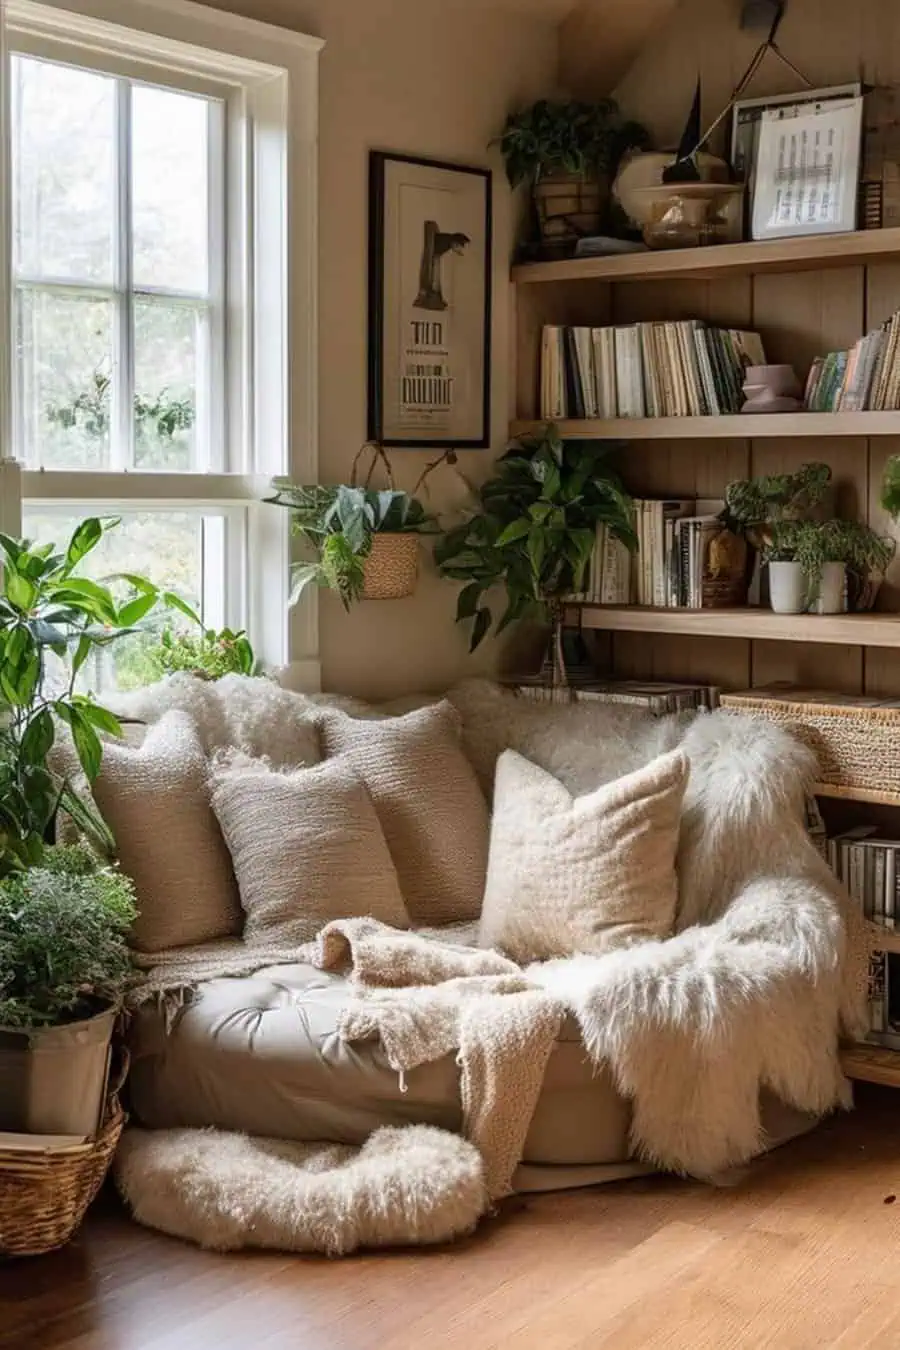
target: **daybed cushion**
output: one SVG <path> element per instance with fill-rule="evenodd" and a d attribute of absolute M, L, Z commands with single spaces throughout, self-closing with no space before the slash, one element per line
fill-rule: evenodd
<path fill-rule="evenodd" d="M 167 1034 L 162 1012 L 147 1004 L 136 1015 L 132 1031 L 131 1105 L 138 1122 L 152 1128 L 216 1126 L 258 1135 L 359 1144 L 380 1126 L 425 1123 L 456 1131 L 460 1130 L 459 1072 L 452 1055 L 407 1074 L 403 1090 L 378 1041 L 348 1045 L 337 1034 L 337 1019 L 350 994 L 346 979 L 298 964 L 269 967 L 250 977 L 217 979 L 203 984 Z M 569 1018 L 550 1058 L 541 1095 L 526 1142 L 523 1163 L 544 1169 L 539 1178 L 529 1177 L 527 1189 L 608 1179 L 645 1168 L 629 1162 L 630 1111 L 605 1071 L 594 1072 L 580 1041 L 576 1024 Z M 782 1107 L 767 1119 L 771 1145 L 815 1122 Z M 565 1168 L 599 1166 L 601 1171 L 577 1178 Z"/>

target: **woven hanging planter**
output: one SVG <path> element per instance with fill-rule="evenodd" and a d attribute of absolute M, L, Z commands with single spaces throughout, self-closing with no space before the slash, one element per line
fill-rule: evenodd
<path fill-rule="evenodd" d="M 418 535 L 414 533 L 378 533 L 373 535 L 371 549 L 364 562 L 364 599 L 396 599 L 411 596 L 415 590 L 418 574 Z"/>

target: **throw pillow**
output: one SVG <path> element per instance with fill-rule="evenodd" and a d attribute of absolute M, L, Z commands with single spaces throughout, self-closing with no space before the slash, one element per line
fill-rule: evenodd
<path fill-rule="evenodd" d="M 414 925 L 437 925 L 479 918 L 486 869 L 489 828 L 488 809 L 474 772 L 460 745 L 460 717 L 448 703 L 442 702 L 401 716 L 374 721 L 358 720 L 333 710 L 322 715 L 321 734 L 327 756 L 345 756 L 369 789 L 397 871 L 404 900 Z"/>
<path fill-rule="evenodd" d="M 678 751 L 662 755 L 641 769 L 581 797 L 575 797 L 551 774 L 509 749 L 498 759 L 488 872 L 480 932 L 481 945 L 497 947 L 519 962 L 583 953 L 598 953 L 643 939 L 664 937 L 672 932 L 677 900 L 676 854 L 682 801 L 689 773 L 688 759 Z"/>
<path fill-rule="evenodd" d="M 135 884 L 139 913 L 132 935 L 132 945 L 148 954 L 240 934 L 242 918 L 237 887 L 229 855 L 210 805 L 208 781 L 209 766 L 196 728 L 187 713 L 172 710 L 150 729 L 139 749 L 113 742 L 105 743 L 101 771 L 92 789 L 96 805 L 115 836 L 120 864 Z"/>
<path fill-rule="evenodd" d="M 223 754 L 214 763 L 211 788 L 213 806 L 231 854 L 245 914 L 244 941 L 293 946 L 313 939 L 324 925 L 336 919 L 368 915 L 400 929 L 409 924 L 396 874 L 374 806 L 364 786 L 348 763 L 338 759 L 291 772 L 276 772 L 265 762 L 237 753 Z"/>

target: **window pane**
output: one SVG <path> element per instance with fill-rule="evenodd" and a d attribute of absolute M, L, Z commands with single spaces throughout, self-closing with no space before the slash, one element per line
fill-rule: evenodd
<path fill-rule="evenodd" d="M 109 466 L 111 396 L 110 381 L 113 368 L 111 303 L 101 299 L 23 287 L 17 294 L 16 339 L 17 410 L 24 460 L 29 467 L 100 469 Z"/>
<path fill-rule="evenodd" d="M 139 300 L 135 305 L 135 467 L 145 470 L 186 471 L 196 467 L 195 447 L 198 381 L 198 358 L 202 358 L 205 313 L 189 306 Z"/>
<path fill-rule="evenodd" d="M 207 172 L 209 103 L 206 99 L 138 84 L 133 86 L 133 268 L 135 285 L 207 294 L 209 287 L 208 244 L 208 195 Z"/>
<path fill-rule="evenodd" d="M 119 571 L 143 574 L 159 585 L 174 590 L 201 612 L 204 586 L 204 517 L 201 513 L 146 511 L 115 513 L 122 523 L 106 535 L 96 550 L 85 559 L 79 570 L 97 581 Z M 159 673 L 148 653 L 160 629 L 168 623 L 175 627 L 190 625 L 171 610 L 153 614 L 140 634 L 122 638 L 98 655 L 84 682 L 85 688 L 136 687 L 159 678 Z M 71 512 L 46 510 L 25 506 L 23 527 L 26 536 L 40 543 L 63 543 L 88 511 Z M 220 615 L 211 616 L 211 622 L 222 624 Z"/>
<path fill-rule="evenodd" d="M 112 283 L 113 251 L 115 208 L 115 81 L 110 77 L 30 58 L 14 57 L 12 91 L 15 266 L 25 276 Z"/>

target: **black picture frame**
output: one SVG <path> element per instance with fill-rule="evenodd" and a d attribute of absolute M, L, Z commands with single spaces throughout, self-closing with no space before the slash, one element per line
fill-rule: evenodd
<path fill-rule="evenodd" d="M 369 439 L 390 448 L 427 449 L 485 449 L 491 444 L 492 216 L 492 170 L 373 149 L 369 157 L 367 432 Z M 406 251 L 390 212 L 398 210 L 398 184 L 404 174 L 415 189 L 416 169 L 422 170 L 421 192 L 429 192 L 428 181 L 439 174 L 445 200 L 457 175 L 461 181 L 455 211 L 473 233 L 452 229 L 454 210 L 451 204 L 451 230 L 441 231 L 436 221 L 423 216 L 417 293 L 410 302 L 408 280 L 412 246 Z M 469 262 L 478 258 L 481 266 L 467 269 L 465 289 L 459 302 L 444 299 L 442 276 L 445 254 L 461 255 Z M 408 330 L 413 320 L 401 323 L 401 315 L 420 311 L 448 317 L 422 320 L 422 331 L 439 330 L 441 337 L 403 347 L 399 334 Z M 464 406 L 453 404 L 460 382 L 454 374 L 454 364 L 476 374 L 468 380 Z M 409 357 L 423 354 L 430 374 L 412 374 Z M 387 257 L 388 223 L 395 225 L 390 241 L 403 258 L 390 263 Z M 449 347 L 445 330 L 456 309 L 455 335 Z M 438 396 L 416 393 L 404 398 L 402 390 L 439 390 Z M 483 206 L 472 196 L 473 183 L 479 183 Z"/>

